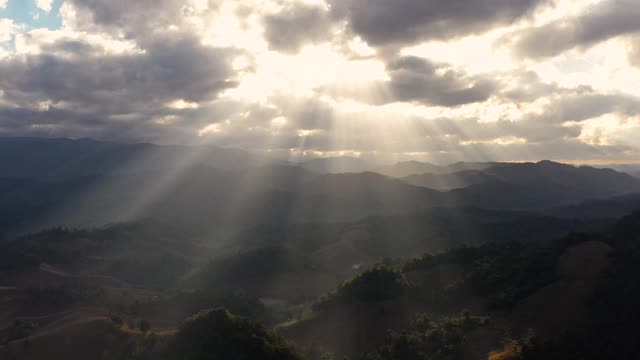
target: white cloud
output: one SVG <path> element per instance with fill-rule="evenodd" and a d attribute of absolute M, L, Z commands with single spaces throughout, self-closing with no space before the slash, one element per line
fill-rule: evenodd
<path fill-rule="evenodd" d="M 52 10 L 53 0 L 35 0 L 36 4 L 37 7 L 42 10 L 46 12 L 50 12 Z"/>
<path fill-rule="evenodd" d="M 8 0 L 0 0 L 0 9 L 6 8 L 8 4 Z"/>
<path fill-rule="evenodd" d="M 20 25 L 16 24 L 13 20 L 4 18 L 0 18 L 0 45 L 5 42 L 10 41 L 13 37 L 16 34 L 20 31 L 21 27 Z"/>

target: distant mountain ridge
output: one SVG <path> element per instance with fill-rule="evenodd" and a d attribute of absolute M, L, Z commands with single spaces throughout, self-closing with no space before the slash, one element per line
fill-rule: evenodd
<path fill-rule="evenodd" d="M 593 167 L 602 168 L 609 168 L 617 171 L 626 173 L 636 177 L 640 177 L 640 164 L 606 164 L 608 165 L 603 165 L 595 166 Z"/>
<path fill-rule="evenodd" d="M 437 190 L 444 191 L 455 189 L 464 188 L 469 186 L 498 181 L 496 177 L 485 173 L 479 170 L 465 170 L 459 172 L 440 174 L 427 173 L 425 174 L 415 174 L 400 178 L 400 180 L 409 184 L 417 186 L 421 186 Z"/>
<path fill-rule="evenodd" d="M 569 202 L 581 199 L 612 197 L 640 191 L 640 181 L 632 176 L 609 169 L 602 169 L 584 166 L 579 167 L 545 160 L 535 163 L 499 163 L 489 166 L 482 170 L 463 171 L 450 173 L 412 175 L 399 179 L 409 184 L 442 190 L 455 190 L 459 193 L 472 188 L 480 189 L 484 187 L 488 194 L 495 188 L 500 193 L 500 187 L 504 187 L 505 195 L 516 186 L 527 188 L 531 194 L 540 193 L 554 194 L 559 199 L 565 198 Z"/>
<path fill-rule="evenodd" d="M 226 169 L 237 169 L 275 161 L 250 154 L 243 150 L 222 148 L 213 146 L 194 146 L 160 145 L 145 143 L 130 144 L 83 139 L 76 140 L 60 138 L 0 138 L 0 177 L 47 179 L 65 179 L 82 176 L 113 175 L 129 172 L 146 172 L 172 169 L 187 164 L 201 163 Z"/>
<path fill-rule="evenodd" d="M 377 169 L 376 172 L 391 177 L 401 178 L 413 175 L 426 174 L 448 174 L 462 171 L 477 170 L 483 170 L 489 167 L 501 164 L 496 162 L 459 162 L 448 165 L 442 166 L 424 162 L 416 161 L 405 161 Z"/>
<path fill-rule="evenodd" d="M 376 172 L 326 173 L 324 165 L 334 163 L 361 164 L 359 160 L 348 159 L 312 161 L 311 165 L 320 163 L 319 172 L 297 164 L 260 157 L 241 150 L 205 147 L 162 146 L 146 144 L 121 144 L 89 140 L 0 138 L 0 219 L 0 235 L 8 230 L 29 229 L 35 222 L 45 226 L 67 225 L 80 226 L 149 218 L 155 218 L 217 232 L 234 231 L 247 225 L 300 223 L 309 221 L 326 222 L 356 221 L 371 216 L 400 215 L 437 207 L 474 207 L 497 210 L 538 211 L 640 192 L 640 179 L 613 170 L 574 166 L 546 161 L 535 163 L 460 163 L 444 166 L 415 162 L 402 163 Z M 388 176 L 426 169 L 438 172 L 397 178 Z"/>
<path fill-rule="evenodd" d="M 640 191 L 640 182 L 628 174 L 617 172 L 611 169 L 600 169 L 583 166 L 578 167 L 545 160 L 537 163 L 525 163 L 503 164 L 489 168 L 483 171 L 503 181 L 537 187 L 556 186 L 570 188 L 576 193 L 582 192 L 592 197 L 611 197 Z"/>
<path fill-rule="evenodd" d="M 320 158 L 316 158 L 302 162 L 300 166 L 308 170 L 322 174 L 339 173 L 356 173 L 371 170 L 372 166 L 366 161 L 360 158 L 343 156 L 343 157 Z"/>

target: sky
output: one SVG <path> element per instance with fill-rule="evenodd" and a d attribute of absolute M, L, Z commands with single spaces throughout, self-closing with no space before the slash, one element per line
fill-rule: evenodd
<path fill-rule="evenodd" d="M 548 159 L 581 163 L 640 163 L 640 33 L 640 5 L 634 0 L 130 0 L 0 0 L 0 136 L 64 137 L 165 144 L 208 144 L 240 148 L 295 160 L 321 156 L 356 156 L 387 161 L 411 159 L 436 162 L 497 160 L 516 161 Z"/>

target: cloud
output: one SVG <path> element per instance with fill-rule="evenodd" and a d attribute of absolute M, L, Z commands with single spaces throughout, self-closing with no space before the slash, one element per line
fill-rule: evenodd
<path fill-rule="evenodd" d="M 285 52 L 293 53 L 298 51 L 301 47 L 307 43 L 313 43 L 327 38 L 331 25 L 327 9 L 319 6 L 301 4 L 286 7 L 278 13 L 265 16 L 264 21 L 266 39 L 272 49 Z"/>
<path fill-rule="evenodd" d="M 503 139 L 511 139 L 511 142 L 542 143 L 564 139 L 577 138 L 582 131 L 579 126 L 569 127 L 544 121 L 544 114 L 531 114 L 519 119 L 501 119 L 493 121 L 485 121 L 476 117 L 458 118 L 415 119 L 417 134 L 434 138 L 438 138 L 454 147 L 458 146 L 462 143 L 471 143 L 510 142 Z"/>
<path fill-rule="evenodd" d="M 184 110 L 155 107 L 143 108 L 125 114 L 109 113 L 103 113 L 89 109 L 68 108 L 54 104 L 31 108 L 27 107 L 3 106 L 0 101 L 0 134 L 15 136 L 84 137 L 105 140 L 163 143 L 189 143 L 193 142 L 197 129 L 216 119 L 225 119 L 243 110 L 240 104 L 222 100 L 217 100 L 200 108 Z"/>
<path fill-rule="evenodd" d="M 64 58 L 73 58 L 93 56 L 103 56 L 117 54 L 140 52 L 135 43 L 128 41 L 113 39 L 107 36 L 83 33 L 77 33 L 65 30 L 57 30 L 53 31 L 46 29 L 37 29 L 17 35 L 15 41 L 15 52 L 19 55 L 28 55 L 47 54 L 53 56 Z"/>
<path fill-rule="evenodd" d="M 235 74 L 231 65 L 236 50 L 205 46 L 189 35 L 176 33 L 166 35 L 147 45 L 144 52 L 107 53 L 97 45 L 76 39 L 61 38 L 49 43 L 40 44 L 41 52 L 12 57 L 0 63 L 0 88 L 2 92 L 0 99 L 0 127 L 22 133 L 32 131 L 54 131 L 75 136 L 88 132 L 101 138 L 112 136 L 117 138 L 142 136 L 148 138 L 158 131 L 132 131 L 138 128 L 163 127 L 179 130 L 175 125 L 181 120 L 191 118 L 195 111 L 168 110 L 168 104 L 178 100 L 205 105 L 215 100 L 222 91 L 236 86 Z M 199 125 L 196 121 L 188 126 L 190 132 Z M 171 126 L 162 125 L 163 121 L 167 123 L 172 122 Z M 175 135 L 178 139 L 181 135 L 176 131 Z M 215 116 L 213 111 L 207 116 Z"/>
<path fill-rule="evenodd" d="M 210 127 L 216 131 L 207 134 L 210 140 L 229 146 L 234 143 L 257 149 L 284 150 L 295 148 L 324 152 L 334 152 L 347 149 L 364 152 L 434 152 L 454 149 L 474 144 L 495 142 L 505 146 L 523 142 L 530 143 L 543 143 L 578 138 L 581 133 L 581 125 L 567 125 L 546 119 L 554 113 L 530 113 L 516 119 L 504 118 L 493 120 L 483 119 L 477 116 L 455 117 L 434 117 L 396 113 L 390 106 L 364 106 L 357 109 L 344 108 L 322 100 L 288 96 L 269 98 L 267 107 L 253 107 L 251 111 L 230 118 L 228 122 Z"/>
<path fill-rule="evenodd" d="M 500 95 L 504 98 L 512 102 L 519 103 L 523 103 L 532 102 L 538 99 L 561 92 L 570 91 L 569 89 L 565 89 L 554 83 L 547 83 L 542 80 L 536 72 L 532 71 L 518 71 L 516 72 L 511 72 L 507 78 L 501 82 L 504 82 Z"/>
<path fill-rule="evenodd" d="M 15 23 L 12 19 L 0 18 L 0 45 L 5 42 L 10 41 L 13 37 L 21 28 L 21 26 Z"/>
<path fill-rule="evenodd" d="M 103 32 L 111 34 L 116 38 L 121 37 L 133 39 L 142 44 L 148 41 L 154 42 L 154 37 L 168 32 L 172 29 L 177 29 L 182 31 L 195 32 L 202 30 L 199 25 L 188 21 L 198 16 L 205 16 L 210 13 L 215 12 L 217 7 L 215 1 L 204 1 L 204 8 L 202 1 L 192 0 L 111 0 L 107 1 L 91 0 L 66 0 L 62 10 L 67 26 L 74 30 L 90 32 Z"/>
<path fill-rule="evenodd" d="M 3 9 L 7 7 L 8 1 L 9 0 L 0 0 L 0 9 Z"/>
<path fill-rule="evenodd" d="M 389 61 L 386 65 L 387 80 L 373 81 L 364 86 L 360 85 L 350 86 L 338 83 L 318 89 L 319 93 L 328 94 L 334 97 L 344 99 L 351 99 L 373 105 L 379 105 L 397 102 L 403 102 L 429 106 L 454 107 L 461 105 L 487 101 L 498 89 L 498 83 L 484 76 L 471 76 L 444 63 L 436 63 L 425 58 L 413 56 L 403 56 Z"/>
<path fill-rule="evenodd" d="M 333 16 L 339 19 L 347 19 L 349 27 L 353 33 L 360 36 L 371 45 L 377 46 L 390 45 L 406 45 L 425 40 L 438 40 L 449 39 L 465 35 L 481 33 L 501 25 L 507 25 L 528 14 L 541 3 L 547 2 L 543 0 L 397 0 L 393 1 L 383 0 L 330 0 Z"/>
<path fill-rule="evenodd" d="M 522 57 L 538 59 L 555 56 L 572 49 L 585 49 L 614 37 L 640 32 L 640 8 L 636 0 L 607 0 L 589 9 L 582 15 L 557 20 L 537 27 L 524 29 L 507 37 L 509 44 L 514 47 L 516 54 Z"/>
<path fill-rule="evenodd" d="M 195 131 L 208 122 L 229 116 L 229 111 L 240 111 L 235 102 L 218 99 L 221 93 L 236 86 L 239 74 L 233 69 L 233 59 L 242 52 L 236 49 L 206 45 L 187 21 L 193 1 L 115 1 L 67 0 L 61 12 L 67 26 L 60 30 L 35 29 L 17 36 L 14 53 L 0 61 L 0 132 L 6 134 L 26 134 L 54 136 L 85 136 L 103 139 L 185 142 L 193 140 Z M 195 108 L 173 108 L 172 103 L 181 102 L 195 104 Z M 172 28 L 160 23 L 169 19 L 182 27 Z"/>
<path fill-rule="evenodd" d="M 19 28 L 12 20 L 0 19 L 0 24 L 0 96 L 0 135 L 68 136 L 130 141 L 208 143 L 285 154 L 295 153 L 336 154 L 345 151 L 398 157 L 425 156 L 433 160 L 490 159 L 514 160 L 547 157 L 562 158 L 627 157 L 634 153 L 628 140 L 637 133 L 633 119 L 640 117 L 639 94 L 625 94 L 619 82 L 601 88 L 609 73 L 624 74 L 626 82 L 633 84 L 633 68 L 620 69 L 621 61 L 592 64 L 597 55 L 584 60 L 603 80 L 584 85 L 585 74 L 571 68 L 576 61 L 570 58 L 563 64 L 541 60 L 515 62 L 511 52 L 538 45 L 541 54 L 587 47 L 618 34 L 627 36 L 630 62 L 640 66 L 640 44 L 632 35 L 635 24 L 627 20 L 637 9 L 617 9 L 613 5 L 632 0 L 606 0 L 593 11 L 544 24 L 546 13 L 563 7 L 540 7 L 553 0 L 327 0 L 249 0 L 238 2 L 211 0 L 64 0 L 61 11 L 63 27 L 57 30 Z M 500 66 L 469 66 L 476 61 L 493 61 L 493 49 L 501 51 Z M 510 35 L 498 50 L 491 45 L 500 34 Z M 481 60 L 473 58 L 478 49 L 485 51 Z M 596 136 L 605 127 L 607 136 Z M 508 34 L 516 27 L 525 31 Z"/>
<path fill-rule="evenodd" d="M 640 115 L 640 98 L 629 95 L 621 94 L 603 94 L 591 92 L 590 93 L 574 94 L 562 96 L 551 102 L 546 108 L 546 121 L 560 122 L 573 121 L 583 121 L 598 117 L 607 114 L 617 114 L 624 117 L 631 117 Z"/>
<path fill-rule="evenodd" d="M 50 12 L 52 10 L 53 0 L 35 0 L 36 4 L 37 7 L 41 10 L 46 12 Z"/>
<path fill-rule="evenodd" d="M 99 106 L 117 105 L 123 109 L 134 107 L 139 103 L 158 102 L 166 102 L 175 99 L 183 99 L 196 102 L 211 99 L 222 90 L 235 86 L 230 62 L 233 51 L 225 49 L 202 46 L 196 39 L 183 34 L 158 39 L 147 47 L 143 53 L 103 56 L 76 57 L 70 60 L 61 58 L 49 53 L 22 58 L 16 57 L 0 64 L 0 85 L 5 91 L 5 97 L 10 100 L 19 100 L 26 97 L 37 97 L 43 100 L 78 102 Z M 48 47 L 59 46 L 55 51 L 89 53 L 93 47 L 87 43 L 62 41 Z"/>
<path fill-rule="evenodd" d="M 629 39 L 629 44 L 630 48 L 629 55 L 629 62 L 634 66 L 640 68 L 640 34 L 639 36 L 635 36 Z"/>
<path fill-rule="evenodd" d="M 487 100 L 492 94 L 496 87 L 495 83 L 488 79 L 467 76 L 461 72 L 432 63 L 426 59 L 417 57 L 403 57 L 388 63 L 387 70 L 392 80 L 388 84 L 394 101 L 416 102 L 425 104 L 443 106 L 454 106 Z"/>

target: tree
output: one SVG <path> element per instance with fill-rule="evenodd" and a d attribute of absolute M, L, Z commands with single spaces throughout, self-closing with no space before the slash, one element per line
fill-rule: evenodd
<path fill-rule="evenodd" d="M 405 290 L 409 287 L 408 282 L 402 273 L 396 269 L 385 265 L 378 265 L 347 281 L 346 281 L 335 290 L 326 295 L 313 305 L 313 309 L 317 311 L 327 310 L 335 306 L 346 305 L 351 305 L 359 303 L 373 303 L 393 299 L 403 295 Z"/>
<path fill-rule="evenodd" d="M 235 316 L 225 309 L 220 308 L 213 310 L 206 310 L 186 320 L 177 333 L 170 341 L 165 353 L 165 359 L 195 360 L 228 359 L 249 360 L 253 359 L 270 360 L 302 360 L 301 356 L 279 336 L 252 320 Z"/>
<path fill-rule="evenodd" d="M 366 360 L 444 360 L 461 358 L 466 333 L 489 322 L 487 317 L 472 316 L 466 312 L 457 317 L 447 318 L 438 323 L 431 321 L 425 314 L 418 314 L 415 319 L 413 328 L 397 332 L 393 330 L 386 341 L 380 348 L 366 355 Z"/>

